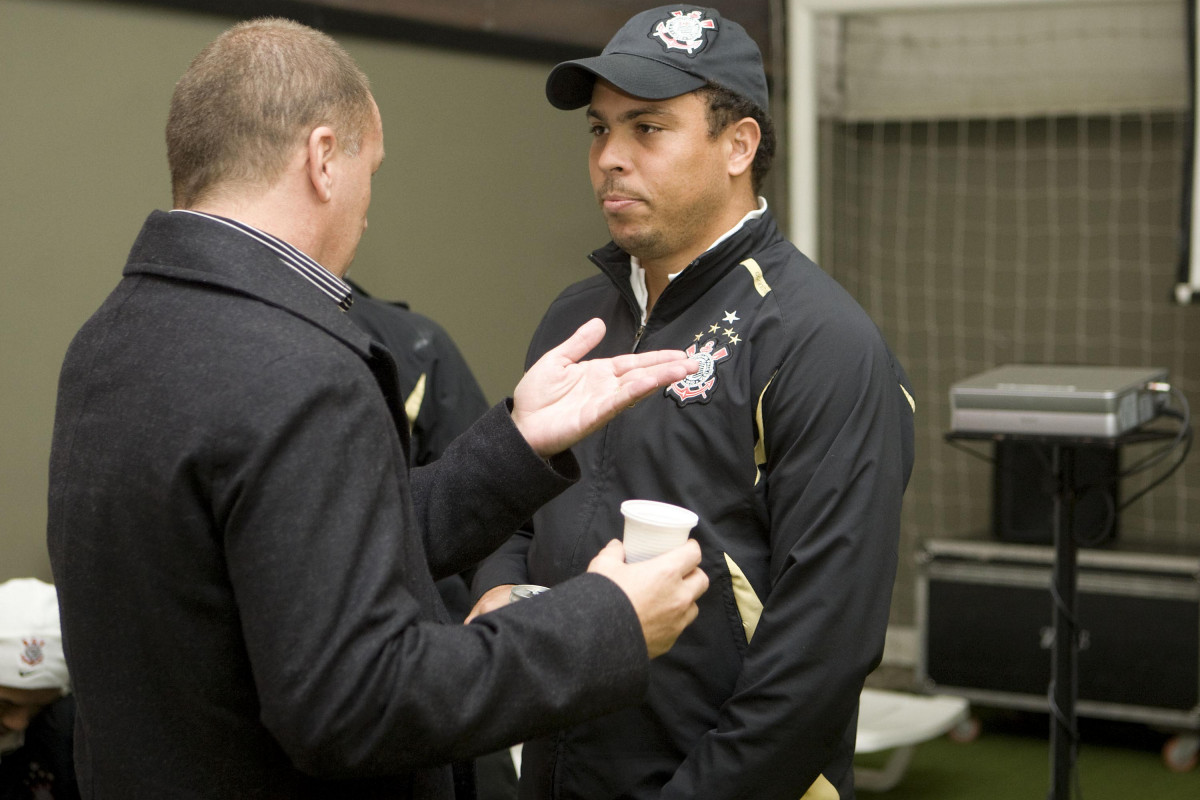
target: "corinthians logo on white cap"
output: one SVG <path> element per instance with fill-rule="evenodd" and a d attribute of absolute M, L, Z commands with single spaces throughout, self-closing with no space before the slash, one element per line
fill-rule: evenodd
<path fill-rule="evenodd" d="M 57 597 L 54 586 L 33 578 L 20 578 L 0 582 L 0 686 L 24 689 L 68 689 L 70 682 L 61 642 Z"/>
<path fill-rule="evenodd" d="M 694 10 L 685 14 L 681 9 L 671 12 L 672 16 L 657 23 L 650 34 L 651 38 L 658 38 L 666 50 L 683 50 L 690 56 L 694 56 L 707 45 L 705 30 L 716 30 L 715 20 L 703 19 L 703 10 Z"/>
<path fill-rule="evenodd" d="M 31 637 L 28 639 L 21 639 L 25 649 L 20 655 L 20 659 L 23 664 L 21 675 L 32 673 L 32 669 L 43 663 L 44 659 L 44 648 L 46 643 L 44 639 L 40 639 L 36 637 Z"/>

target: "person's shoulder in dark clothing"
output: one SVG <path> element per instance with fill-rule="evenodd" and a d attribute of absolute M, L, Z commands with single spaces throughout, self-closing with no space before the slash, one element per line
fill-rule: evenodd
<path fill-rule="evenodd" d="M 48 706 L 33 719 L 25 733 L 24 745 L 14 751 L 0 755 L 0 800 L 78 800 L 80 796 L 75 774 L 73 756 L 75 701 L 70 694 Z"/>
<path fill-rule="evenodd" d="M 412 436 L 412 466 L 419 466 L 437 459 L 449 444 L 490 407 L 486 397 L 454 341 L 441 325 L 430 318 L 412 310 L 405 303 L 386 301 L 372 296 L 351 280 L 355 300 L 348 312 L 349 318 L 390 351 L 396 364 Z"/>

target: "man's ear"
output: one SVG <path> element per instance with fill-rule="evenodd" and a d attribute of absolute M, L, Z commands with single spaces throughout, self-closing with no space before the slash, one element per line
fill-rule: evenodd
<path fill-rule="evenodd" d="M 729 167 L 729 174 L 734 177 L 744 174 L 751 168 L 761 139 L 761 130 L 757 122 L 752 117 L 746 117 L 731 125 L 727 132 L 730 144 Z"/>
<path fill-rule="evenodd" d="M 336 135 L 329 126 L 319 126 L 310 132 L 307 142 L 307 161 L 306 166 L 309 179 L 319 199 L 323 202 L 328 202 L 332 196 L 333 173 L 332 162 L 338 146 Z"/>

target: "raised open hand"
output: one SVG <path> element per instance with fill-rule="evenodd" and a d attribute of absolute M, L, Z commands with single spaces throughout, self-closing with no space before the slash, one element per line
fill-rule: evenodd
<path fill-rule="evenodd" d="M 663 350 L 581 361 L 604 337 L 605 327 L 601 319 L 592 319 L 579 328 L 570 338 L 544 355 L 527 372 L 514 391 L 512 417 L 518 429 L 536 452 L 545 457 L 561 452 L 603 425 L 623 410 L 660 387 L 679 380 L 696 371 L 699 366 L 681 351 Z"/>

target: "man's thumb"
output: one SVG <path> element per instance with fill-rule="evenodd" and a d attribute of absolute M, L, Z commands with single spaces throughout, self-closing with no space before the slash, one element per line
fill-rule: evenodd
<path fill-rule="evenodd" d="M 600 552 L 606 557 L 611 557 L 623 562 L 625 554 L 623 544 L 619 539 L 611 539 Z"/>

